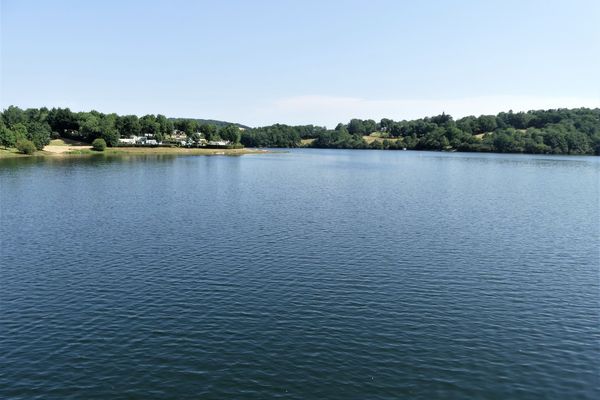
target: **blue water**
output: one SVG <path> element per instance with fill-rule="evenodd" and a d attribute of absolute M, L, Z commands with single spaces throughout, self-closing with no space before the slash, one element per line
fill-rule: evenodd
<path fill-rule="evenodd" d="M 297 150 L 288 153 L 225 157 L 100 157 L 0 160 L 0 399 L 433 399 L 600 399 L 600 195 L 600 158 L 383 151 Z"/>

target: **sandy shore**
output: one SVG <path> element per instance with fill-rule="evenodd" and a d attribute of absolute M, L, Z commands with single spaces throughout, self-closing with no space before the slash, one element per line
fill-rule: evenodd
<path fill-rule="evenodd" d="M 88 145 L 54 145 L 50 144 L 50 145 L 45 146 L 43 150 L 45 152 L 56 154 L 61 154 L 73 151 L 86 150 L 91 150 L 92 147 Z"/>
<path fill-rule="evenodd" d="M 115 148 L 108 148 L 103 152 L 106 154 L 140 154 L 175 155 L 233 155 L 256 154 L 268 152 L 266 150 L 242 148 L 240 149 L 222 149 L 192 148 L 164 147 L 147 148 L 141 147 L 119 147 Z"/>
<path fill-rule="evenodd" d="M 94 155 L 96 156 L 107 155 L 206 155 L 229 155 L 233 156 L 249 154 L 262 154 L 270 152 L 262 149 L 247 148 L 237 149 L 218 149 L 197 148 L 157 147 L 153 148 L 137 147 L 126 147 L 108 148 L 102 152 L 93 151 L 89 145 L 71 144 L 62 144 L 52 143 L 44 147 L 43 151 L 38 151 L 30 156 L 19 153 L 16 149 L 0 149 L 0 158 L 29 157 L 62 157 Z"/>

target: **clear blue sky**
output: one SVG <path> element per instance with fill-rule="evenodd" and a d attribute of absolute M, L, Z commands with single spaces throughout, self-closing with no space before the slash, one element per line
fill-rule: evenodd
<path fill-rule="evenodd" d="M 144 114 L 159 113 L 176 117 L 214 118 L 256 125 L 275 123 L 313 123 L 330 126 L 353 117 L 402 119 L 425 116 L 446 111 L 456 116 L 512 110 L 555 107 L 600 106 L 600 0 L 540 1 L 402 1 L 398 0 L 382 1 L 258 1 L 127 1 L 1 0 L 1 107 L 13 104 L 23 107 L 67 106 L 76 111 L 95 109 L 104 112 Z"/>

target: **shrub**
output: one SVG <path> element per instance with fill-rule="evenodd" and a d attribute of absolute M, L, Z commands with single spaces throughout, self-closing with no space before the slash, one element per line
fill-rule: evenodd
<path fill-rule="evenodd" d="M 92 146 L 93 150 L 98 151 L 104 151 L 107 145 L 105 140 L 101 138 L 97 138 L 92 142 Z"/>
<path fill-rule="evenodd" d="M 36 147 L 34 143 L 29 140 L 25 139 L 21 139 L 16 142 L 16 146 L 17 150 L 24 154 L 26 154 L 30 155 L 36 152 Z"/>

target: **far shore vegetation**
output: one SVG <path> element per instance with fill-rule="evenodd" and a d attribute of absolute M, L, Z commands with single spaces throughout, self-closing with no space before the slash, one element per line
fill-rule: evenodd
<path fill-rule="evenodd" d="M 360 149 L 413 150 L 550 154 L 600 155 L 600 109 L 577 108 L 579 109 L 560 109 L 523 112 L 504 112 L 494 115 L 469 116 L 455 120 L 448 114 L 408 121 L 396 121 L 389 119 L 383 119 L 378 122 L 371 120 L 353 119 L 346 124 L 339 123 L 333 130 L 311 125 L 301 126 L 291 126 L 278 124 L 244 131 L 241 142 L 246 146 L 255 147 L 298 147 Z"/>
<path fill-rule="evenodd" d="M 243 154 L 251 151 L 243 149 L 250 147 L 288 148 L 299 147 L 355 149 L 420 150 L 516 153 L 592 155 L 600 155 L 600 109 L 585 108 L 542 110 L 523 112 L 503 112 L 496 115 L 467 116 L 456 120 L 447 114 L 407 121 L 353 119 L 346 124 L 339 123 L 334 130 L 312 125 L 294 126 L 279 124 L 254 128 L 214 121 L 205 122 L 194 119 L 172 119 L 158 114 L 145 116 L 106 114 L 95 111 L 74 113 L 67 108 L 32 108 L 24 110 L 13 105 L 2 111 L 0 122 L 0 158 L 24 155 L 87 154 Z"/>
<path fill-rule="evenodd" d="M 101 151 L 94 150 L 90 144 L 61 139 L 53 139 L 50 144 L 40 151 L 35 151 L 32 157 L 68 157 L 73 156 L 100 155 L 110 156 L 129 155 L 133 156 L 142 155 L 238 155 L 265 153 L 266 151 L 261 149 L 247 148 L 222 148 L 224 149 L 201 147 L 194 148 L 176 147 L 108 147 Z M 27 157 L 29 156 L 21 152 L 15 148 L 4 148 L 0 147 L 0 159 L 5 158 L 12 158 Z"/>

